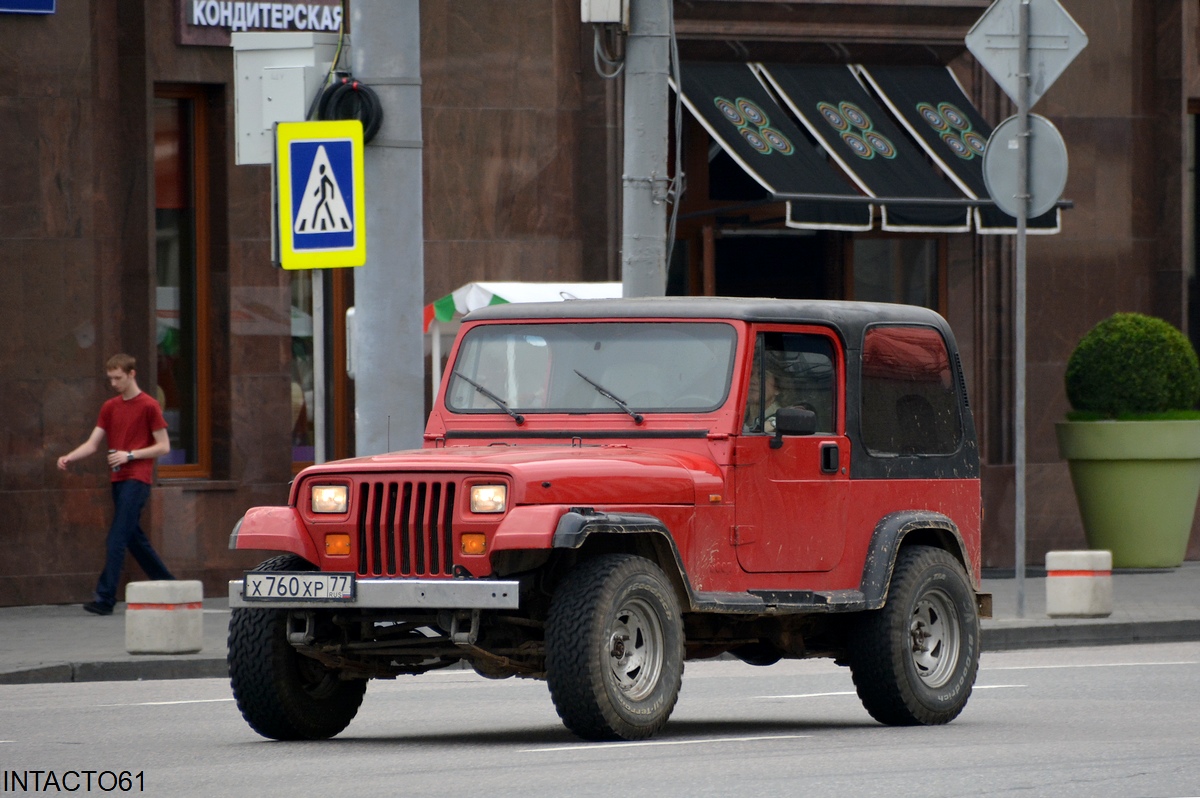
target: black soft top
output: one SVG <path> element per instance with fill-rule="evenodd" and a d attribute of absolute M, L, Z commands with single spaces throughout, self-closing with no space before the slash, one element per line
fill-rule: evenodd
<path fill-rule="evenodd" d="M 622 318 L 708 318 L 737 320 L 750 322 L 810 324 L 831 326 L 839 330 L 847 346 L 857 349 L 865 326 L 882 323 L 920 324 L 938 328 L 953 347 L 953 337 L 945 320 L 934 311 L 918 306 L 882 303 L 823 300 L 799 300 L 764 298 L 708 297 L 655 297 L 647 298 L 567 300 L 559 302 L 502 304 L 490 306 L 471 312 L 463 321 Z"/>

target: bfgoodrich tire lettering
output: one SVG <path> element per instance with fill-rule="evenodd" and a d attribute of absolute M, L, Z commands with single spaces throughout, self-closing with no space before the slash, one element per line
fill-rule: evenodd
<path fill-rule="evenodd" d="M 300 654 L 288 643 L 286 635 L 287 613 L 281 610 L 261 609 L 233 609 L 229 630 L 228 661 L 231 683 L 238 708 L 249 725 L 262 736 L 280 740 L 322 739 L 336 735 L 350 723 L 361 704 L 366 687 L 366 680 L 341 680 L 335 672 Z M 309 564 L 295 555 L 283 555 L 264 561 L 257 570 L 288 571 L 312 570 Z"/>
<path fill-rule="evenodd" d="M 589 740 L 648 739 L 666 723 L 676 702 L 681 683 L 684 655 L 682 621 L 677 599 L 663 572 L 654 563 L 635 555 L 612 554 L 585 561 L 569 573 L 556 590 L 546 625 L 546 666 L 549 689 L 559 715 L 570 731 Z"/>
<path fill-rule="evenodd" d="M 903 548 L 898 556 L 885 607 L 863 616 L 851 640 L 851 669 L 857 692 L 865 708 L 876 720 L 889 725 L 944 724 L 954 719 L 963 709 L 971 693 L 979 662 L 979 627 L 973 591 L 959 561 L 945 551 L 924 545 Z"/>

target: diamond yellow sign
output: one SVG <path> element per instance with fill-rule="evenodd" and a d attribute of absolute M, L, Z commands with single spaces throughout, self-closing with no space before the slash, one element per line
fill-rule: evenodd
<path fill-rule="evenodd" d="M 362 266 L 366 259 L 365 203 L 362 124 L 358 120 L 279 123 L 276 130 L 276 165 L 278 206 L 277 223 L 280 263 L 286 270 Z"/>

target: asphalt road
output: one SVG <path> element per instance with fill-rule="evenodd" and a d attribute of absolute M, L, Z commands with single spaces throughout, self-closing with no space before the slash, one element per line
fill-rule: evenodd
<path fill-rule="evenodd" d="M 786 662 L 763 669 L 726 661 L 689 663 L 676 713 L 661 736 L 643 743 L 593 744 L 578 741 L 560 725 L 543 683 L 514 680 L 492 682 L 460 670 L 371 685 L 359 716 L 340 737 L 321 743 L 276 743 L 259 738 L 241 720 L 224 679 L 0 685 L 0 794 L 31 792 L 51 778 L 75 795 L 86 795 L 87 771 L 94 771 L 92 793 L 120 794 L 124 783 L 132 793 L 168 796 L 385 795 L 602 796 L 867 796 L 1200 796 L 1200 727 L 1195 696 L 1200 695 L 1200 642 L 985 653 L 974 693 L 962 717 L 946 727 L 890 728 L 877 725 L 860 706 L 847 672 L 827 661 Z"/>

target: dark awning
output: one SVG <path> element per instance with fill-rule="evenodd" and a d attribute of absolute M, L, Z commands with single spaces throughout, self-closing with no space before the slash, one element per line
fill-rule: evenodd
<path fill-rule="evenodd" d="M 889 109 L 926 152 L 970 198 L 989 198 L 983 175 L 983 157 L 992 129 L 970 102 L 947 67 L 889 66 L 861 68 L 861 74 L 872 85 Z M 1016 231 L 1016 219 L 993 206 L 976 208 L 976 227 L 980 233 L 1011 233 Z M 1027 229 L 1030 234 L 1060 232 L 1060 212 L 1058 208 L 1028 220 Z"/>
<path fill-rule="evenodd" d="M 813 136 L 866 194 L 873 197 L 906 197 L 951 201 L 963 199 L 963 194 L 938 174 L 918 147 L 866 90 L 847 65 L 826 65 L 766 64 L 761 67 L 762 73 L 780 97 Z M 882 205 L 882 229 L 890 231 L 923 232 L 965 232 L 971 230 L 971 208 L 964 205 L 888 203 Z"/>
<path fill-rule="evenodd" d="M 809 200 L 788 202 L 789 226 L 815 229 L 868 230 L 872 227 L 872 209 L 869 204 L 838 202 L 836 198 L 855 198 L 861 196 L 832 169 L 821 153 L 770 96 L 747 64 L 690 62 L 681 65 L 682 99 L 691 112 L 735 162 L 771 194 L 802 194 L 827 195 L 831 201 Z"/>

